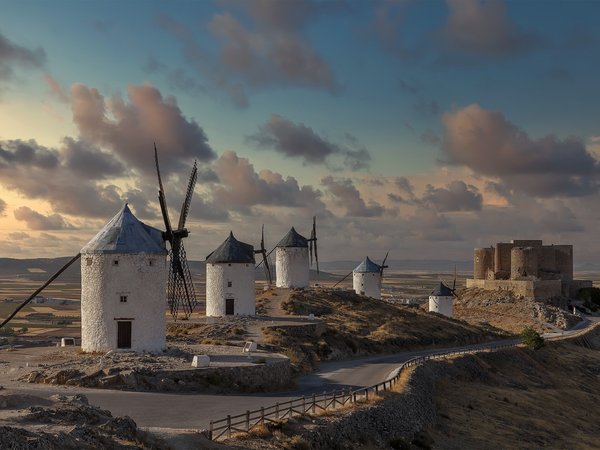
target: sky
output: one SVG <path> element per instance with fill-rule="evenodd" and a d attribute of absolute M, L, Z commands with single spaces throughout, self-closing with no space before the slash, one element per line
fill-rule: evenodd
<path fill-rule="evenodd" d="M 543 239 L 546 243 L 573 244 L 576 263 L 597 262 L 600 243 L 595 237 L 600 225 L 600 92 L 597 82 L 600 65 L 600 1 L 360 0 L 71 1 L 0 1 L 0 257 L 24 258 L 65 256 L 77 253 L 127 202 L 139 219 L 162 229 L 152 145 L 157 144 L 171 221 L 177 222 L 192 165 L 197 160 L 199 175 L 188 219 L 185 246 L 190 259 L 203 259 L 232 232 L 241 240 L 258 246 L 263 223 L 267 248 L 272 248 L 292 226 L 307 237 L 315 214 L 320 258 L 324 261 L 370 258 L 379 261 L 389 249 L 391 259 L 472 259 L 473 249 L 516 239 Z"/>

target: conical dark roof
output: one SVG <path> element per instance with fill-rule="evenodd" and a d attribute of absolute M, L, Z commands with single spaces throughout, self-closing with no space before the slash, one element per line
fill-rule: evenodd
<path fill-rule="evenodd" d="M 377 273 L 381 271 L 381 266 L 377 264 L 370 260 L 371 259 L 367 256 L 353 271 L 353 272 L 358 273 Z"/>
<path fill-rule="evenodd" d="M 453 296 L 453 290 L 445 285 L 444 283 L 440 282 L 438 286 L 432 291 L 430 295 L 433 296 L 443 297 L 444 296 Z"/>
<path fill-rule="evenodd" d="M 231 231 L 229 237 L 214 251 L 206 257 L 206 262 L 211 264 L 220 263 L 255 263 L 254 248 L 252 245 L 238 241 Z"/>
<path fill-rule="evenodd" d="M 308 248 L 308 240 L 296 232 L 293 226 L 290 230 L 275 247 L 299 247 Z"/>
<path fill-rule="evenodd" d="M 85 254 L 94 253 L 137 253 L 160 254 L 167 253 L 161 231 L 145 224 L 137 219 L 130 210 L 126 203 L 123 208 L 100 230 L 95 237 L 91 240 L 82 248 L 80 252 Z"/>

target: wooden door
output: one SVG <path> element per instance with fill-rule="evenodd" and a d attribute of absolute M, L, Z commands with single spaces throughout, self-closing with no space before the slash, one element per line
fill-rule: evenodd
<path fill-rule="evenodd" d="M 234 299 L 232 298 L 227 298 L 226 301 L 226 309 L 225 314 L 228 315 L 234 315 Z"/>
<path fill-rule="evenodd" d="M 122 349 L 126 349 L 131 348 L 132 325 L 132 321 L 118 321 L 117 324 L 118 327 L 117 332 L 117 348 Z"/>

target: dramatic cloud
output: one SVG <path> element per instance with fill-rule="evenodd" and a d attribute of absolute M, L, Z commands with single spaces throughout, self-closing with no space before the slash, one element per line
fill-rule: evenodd
<path fill-rule="evenodd" d="M 320 192 L 308 186 L 300 186 L 295 178 L 291 177 L 284 178 L 281 174 L 266 170 L 256 172 L 253 165 L 245 158 L 240 158 L 234 151 L 225 151 L 221 157 L 214 163 L 214 169 L 220 180 L 220 184 L 215 186 L 212 191 L 212 195 L 216 204 L 224 207 L 236 209 L 240 211 L 247 211 L 251 207 L 257 205 L 268 205 L 275 206 L 321 208 Z"/>
<path fill-rule="evenodd" d="M 0 81 L 12 78 L 14 74 L 14 67 L 16 66 L 27 69 L 32 68 L 40 69 L 45 64 L 46 58 L 45 52 L 40 48 L 33 50 L 20 46 L 13 42 L 0 33 Z"/>
<path fill-rule="evenodd" d="M 192 159 L 197 159 L 201 162 L 211 161 L 216 156 L 209 144 L 204 130 L 193 120 L 185 119 L 174 97 L 163 97 L 158 89 L 148 85 L 135 86 L 131 84 L 128 88 L 128 103 L 120 97 L 114 97 L 107 101 L 96 89 L 80 84 L 74 84 L 71 91 L 73 119 L 82 137 L 89 142 L 100 147 L 107 147 L 134 168 L 150 173 L 155 171 L 152 147 L 154 141 L 157 145 L 160 153 L 161 169 L 166 173 L 187 167 Z"/>
<path fill-rule="evenodd" d="M 431 206 L 436 210 L 440 212 L 469 211 L 477 211 L 482 209 L 483 198 L 476 186 L 468 185 L 461 181 L 453 181 L 444 188 L 436 188 L 431 185 L 427 185 L 425 194 L 422 199 L 424 203 Z"/>
<path fill-rule="evenodd" d="M 326 187 L 336 200 L 336 203 L 345 208 L 347 216 L 364 217 L 379 217 L 383 215 L 385 210 L 382 206 L 375 202 L 370 202 L 368 206 L 358 190 L 354 185 L 350 179 L 335 179 L 331 176 L 327 176 L 321 180 L 321 184 Z"/>
<path fill-rule="evenodd" d="M 523 131 L 510 122 L 500 113 L 486 110 L 477 105 L 472 105 L 443 115 L 444 134 L 442 146 L 450 162 L 467 166 L 477 173 L 498 178 L 510 188 L 540 197 L 563 196 L 580 196 L 589 194 L 597 190 L 598 185 L 599 163 L 588 150 L 581 140 L 571 137 L 562 140 L 551 135 L 538 139 L 532 139 Z"/>
<path fill-rule="evenodd" d="M 504 0 L 446 0 L 449 8 L 449 15 L 445 27 L 442 32 L 444 43 L 451 51 L 479 57 L 489 57 L 508 56 L 523 53 L 528 51 L 538 44 L 538 37 L 532 33 L 528 33 L 520 29 L 517 24 L 512 21 L 507 12 Z"/>
<path fill-rule="evenodd" d="M 208 25 L 209 30 L 219 43 L 215 53 L 197 43 L 191 30 L 165 15 L 160 16 L 157 21 L 159 25 L 170 32 L 182 42 L 185 58 L 203 78 L 228 94 L 237 107 L 248 107 L 247 90 L 276 85 L 293 85 L 326 90 L 335 93 L 340 87 L 329 65 L 311 46 L 305 34 L 307 28 L 311 21 L 330 10 L 335 9 L 335 5 L 328 2 L 281 0 L 256 0 L 252 1 L 229 1 L 221 2 L 231 10 L 213 16 Z"/>
<path fill-rule="evenodd" d="M 346 139 L 353 148 L 342 147 L 323 138 L 311 128 L 301 123 L 297 124 L 279 115 L 274 114 L 267 123 L 259 127 L 259 131 L 255 135 L 247 136 L 246 140 L 260 148 L 271 148 L 287 157 L 302 159 L 305 164 L 326 164 L 331 156 L 343 156 L 343 165 L 352 170 L 358 170 L 366 168 L 370 159 L 370 154 L 352 135 L 346 135 Z"/>
<path fill-rule="evenodd" d="M 64 219 L 61 215 L 55 213 L 47 216 L 44 215 L 27 207 L 23 206 L 14 210 L 14 216 L 16 220 L 24 221 L 30 230 L 57 230 L 71 228 L 71 227 Z"/>
<path fill-rule="evenodd" d="M 4 216 L 6 212 L 6 209 L 7 205 L 5 201 L 1 199 L 0 200 L 0 216 Z"/>
<path fill-rule="evenodd" d="M 59 149 L 50 149 L 40 145 L 33 141 L 0 141 L 0 182 L 5 189 L 13 190 L 28 198 L 48 201 L 56 212 L 83 217 L 105 217 L 122 206 L 124 193 L 112 184 L 100 184 L 99 181 L 109 175 L 117 174 L 120 167 L 118 161 L 111 161 L 108 155 L 73 139 L 67 138 Z M 91 167 L 85 167 L 84 160 L 98 164 L 97 171 Z"/>

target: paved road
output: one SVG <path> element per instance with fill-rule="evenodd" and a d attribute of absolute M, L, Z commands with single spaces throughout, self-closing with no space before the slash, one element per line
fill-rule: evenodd
<path fill-rule="evenodd" d="M 443 353 L 448 350 L 474 349 L 488 343 L 447 349 L 423 350 L 349 360 L 322 363 L 319 371 L 299 378 L 297 389 L 278 393 L 262 393 L 239 395 L 180 394 L 115 391 L 99 389 L 85 389 L 61 386 L 33 385 L 11 385 L 11 391 L 44 396 L 60 393 L 68 394 L 79 393 L 86 395 L 91 403 L 109 410 L 115 415 L 127 415 L 133 418 L 139 426 L 150 427 L 185 428 L 198 429 L 207 427 L 210 420 L 224 417 L 228 414 L 235 414 L 299 397 L 328 390 L 346 388 L 350 387 L 354 389 L 370 386 L 386 379 L 402 362 L 417 356 Z M 515 340 L 504 340 L 491 343 L 495 347 L 516 341 Z M 580 330 L 578 328 L 564 333 L 563 337 Z"/>

